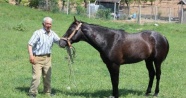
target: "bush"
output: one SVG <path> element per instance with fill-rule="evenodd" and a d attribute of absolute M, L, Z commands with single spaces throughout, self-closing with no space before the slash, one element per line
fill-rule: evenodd
<path fill-rule="evenodd" d="M 29 0 L 21 0 L 20 4 L 25 6 L 29 6 Z"/>
<path fill-rule="evenodd" d="M 77 5 L 76 10 L 78 15 L 82 15 L 86 14 L 85 11 L 86 13 L 86 9 L 83 7 L 79 5 Z"/>
<path fill-rule="evenodd" d="M 96 14 L 96 17 L 99 18 L 106 19 L 110 19 L 111 18 L 111 14 L 110 16 L 111 10 L 109 9 L 99 9 Z"/>
<path fill-rule="evenodd" d="M 26 29 L 26 28 L 23 22 L 21 22 L 14 27 L 13 28 L 14 30 L 21 31 L 25 31 Z"/>
<path fill-rule="evenodd" d="M 50 10 L 51 11 L 54 13 L 55 13 L 59 12 L 59 8 L 57 2 L 58 1 L 53 1 L 52 3 L 51 1 Z"/>
<path fill-rule="evenodd" d="M 29 2 L 29 7 L 34 8 L 38 8 L 39 4 L 39 0 L 29 0 L 30 4 Z"/>

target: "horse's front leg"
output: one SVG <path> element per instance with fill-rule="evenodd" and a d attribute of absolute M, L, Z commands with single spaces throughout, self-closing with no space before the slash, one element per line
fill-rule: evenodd
<path fill-rule="evenodd" d="M 111 97 L 111 98 L 115 97 L 113 98 L 118 98 L 119 96 L 118 88 L 119 80 L 119 71 L 120 65 L 119 65 L 112 63 L 107 57 L 106 58 L 104 54 L 100 54 L 101 57 L 103 61 L 106 65 L 109 71 L 111 79 L 112 85 L 112 93 L 113 97 Z"/>
<path fill-rule="evenodd" d="M 119 96 L 118 88 L 119 80 L 119 71 L 120 65 L 112 64 L 111 65 L 107 65 L 108 70 L 109 70 L 112 84 L 112 95 L 115 97 L 113 98 L 118 98 Z"/>

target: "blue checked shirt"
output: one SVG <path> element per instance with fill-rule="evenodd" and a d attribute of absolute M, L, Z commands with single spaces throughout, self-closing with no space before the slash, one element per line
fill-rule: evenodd
<path fill-rule="evenodd" d="M 51 29 L 49 34 L 46 33 L 45 29 L 40 29 L 36 31 L 35 31 L 28 43 L 28 44 L 32 46 L 32 48 L 33 54 L 38 55 L 42 55 L 49 54 L 51 53 L 51 49 L 53 45 L 53 43 L 55 43 L 59 45 L 59 40 L 60 40 L 59 36 L 53 31 Z"/>

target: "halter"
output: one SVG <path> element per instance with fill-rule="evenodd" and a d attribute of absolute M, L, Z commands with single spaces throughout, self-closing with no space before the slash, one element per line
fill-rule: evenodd
<path fill-rule="evenodd" d="M 66 40 L 68 44 L 71 49 L 72 45 L 70 42 L 70 39 L 75 35 L 76 31 L 78 31 L 82 24 L 83 23 L 79 23 L 75 30 L 72 32 L 70 36 L 66 38 L 62 37 L 61 39 L 65 40 L 65 42 Z"/>

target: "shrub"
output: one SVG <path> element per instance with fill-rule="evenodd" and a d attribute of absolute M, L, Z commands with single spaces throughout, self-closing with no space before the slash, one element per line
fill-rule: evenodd
<path fill-rule="evenodd" d="M 85 8 L 79 5 L 77 5 L 76 10 L 78 15 L 84 15 L 86 10 Z"/>
<path fill-rule="evenodd" d="M 14 30 L 21 31 L 25 31 L 26 29 L 26 28 L 23 22 L 21 22 L 14 27 L 13 28 Z"/>
<path fill-rule="evenodd" d="M 111 18 L 111 14 L 110 16 L 111 10 L 109 9 L 99 9 L 96 14 L 96 17 L 99 18 L 106 19 L 110 19 Z"/>
<path fill-rule="evenodd" d="M 39 0 L 29 0 L 30 4 L 29 2 L 29 7 L 34 8 L 38 8 L 39 4 Z"/>

